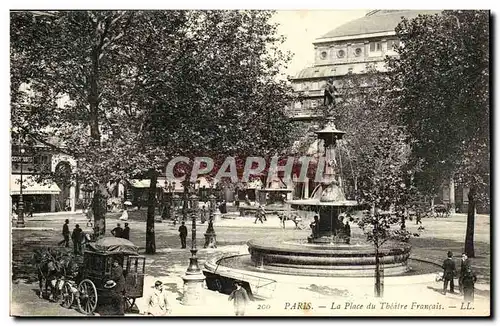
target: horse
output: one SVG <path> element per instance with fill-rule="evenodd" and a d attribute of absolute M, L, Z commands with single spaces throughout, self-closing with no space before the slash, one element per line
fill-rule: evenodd
<path fill-rule="evenodd" d="M 49 300 L 54 300 L 57 295 L 57 281 L 61 275 L 62 269 L 61 263 L 55 258 L 56 254 L 46 249 L 36 250 L 33 256 L 33 261 L 36 266 L 39 286 L 39 297 L 43 299 L 44 288 L 46 293 L 50 289 Z"/>
<path fill-rule="evenodd" d="M 277 215 L 279 219 L 283 229 L 285 229 L 285 222 L 289 220 L 294 222 L 296 230 L 297 229 L 299 229 L 299 222 L 303 219 L 297 215 L 294 214 L 290 215 L 286 215 L 283 213 L 281 213 Z"/>

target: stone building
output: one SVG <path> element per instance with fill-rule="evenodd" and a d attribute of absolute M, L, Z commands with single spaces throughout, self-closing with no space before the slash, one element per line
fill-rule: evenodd
<path fill-rule="evenodd" d="M 368 67 L 372 67 L 381 72 L 386 71 L 384 60 L 386 56 L 394 56 L 398 54 L 393 49 L 400 44 L 396 36 L 395 29 L 402 17 L 409 19 L 415 18 L 419 15 L 428 15 L 439 14 L 437 10 L 421 11 L 395 10 L 374 10 L 369 12 L 363 17 L 353 20 L 338 27 L 317 38 L 313 43 L 314 47 L 314 65 L 303 69 L 295 76 L 290 78 L 294 90 L 298 96 L 298 100 L 290 107 L 290 115 L 292 119 L 302 121 L 306 123 L 316 124 L 323 116 L 321 108 L 323 104 L 324 89 L 328 79 L 333 78 L 335 86 L 340 89 L 341 85 L 340 81 L 350 73 L 361 75 L 367 72 Z M 447 204 L 459 211 L 466 212 L 468 199 L 468 189 L 455 184 L 454 179 L 441 186 L 441 191 L 435 199 L 436 204 Z M 311 186 L 307 185 L 307 189 L 300 191 L 304 197 L 308 197 Z"/>
<path fill-rule="evenodd" d="M 45 145 L 41 144 L 31 144 L 22 146 L 24 153 L 21 153 L 21 146 L 14 143 L 11 147 L 11 159 L 10 192 L 12 203 L 16 205 L 19 200 L 21 187 L 21 175 L 22 177 L 22 190 L 26 213 L 30 210 L 34 213 L 39 213 L 65 211 L 74 211 L 84 208 L 84 202 L 88 199 L 81 187 L 72 179 L 71 175 L 77 167 L 77 162 L 71 157 L 67 155 L 55 152 Z M 61 177 L 56 180 L 54 180 L 49 176 L 56 173 Z"/>

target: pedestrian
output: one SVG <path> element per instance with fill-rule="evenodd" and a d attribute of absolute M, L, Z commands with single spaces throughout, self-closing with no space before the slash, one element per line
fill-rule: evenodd
<path fill-rule="evenodd" d="M 165 290 L 161 281 L 157 280 L 155 283 L 153 292 L 150 296 L 147 301 L 148 303 L 148 307 L 145 313 L 148 315 L 157 316 L 161 316 L 170 315 L 171 311 L 170 305 L 167 298 L 167 291 Z"/>
<path fill-rule="evenodd" d="M 220 209 L 221 214 L 226 214 L 227 212 L 227 204 L 225 200 L 223 200 L 219 206 L 219 211 Z"/>
<path fill-rule="evenodd" d="M 69 225 L 69 221 L 70 220 L 66 219 L 62 229 L 63 240 L 58 243 L 58 245 L 66 244 L 65 245 L 65 247 L 69 247 L 70 236 Z"/>
<path fill-rule="evenodd" d="M 185 225 L 185 224 L 184 220 L 178 230 L 181 242 L 181 249 L 185 249 L 186 247 L 186 245 L 187 229 Z"/>
<path fill-rule="evenodd" d="M 254 222 L 255 225 L 257 221 L 260 221 L 263 225 L 263 221 L 266 220 L 267 220 L 265 216 L 266 212 L 260 203 L 256 213 L 256 218 Z"/>
<path fill-rule="evenodd" d="M 122 214 L 119 219 L 122 221 L 127 221 L 128 219 L 128 215 L 127 208 L 125 207 L 122 213 Z"/>
<path fill-rule="evenodd" d="M 477 276 L 473 273 L 471 265 L 469 263 L 464 266 L 463 276 L 461 274 L 463 294 L 465 303 L 466 302 L 470 302 L 474 301 L 474 285 L 477 280 Z"/>
<path fill-rule="evenodd" d="M 124 306 L 123 295 L 117 291 L 117 283 L 112 280 L 107 280 L 103 286 L 105 290 L 104 293 L 99 295 L 99 311 L 98 311 L 101 316 L 124 316 Z"/>
<path fill-rule="evenodd" d="M 122 236 L 121 237 L 125 239 L 129 240 L 130 236 L 130 231 L 129 224 L 127 223 L 125 223 L 122 233 Z"/>
<path fill-rule="evenodd" d="M 116 237 L 119 238 L 121 238 L 123 233 L 123 229 L 121 227 L 120 223 L 117 223 L 117 227 L 115 227 L 115 228 L 111 230 L 111 234 Z"/>
<path fill-rule="evenodd" d="M 418 224 L 422 225 L 422 221 L 421 214 L 418 212 L 416 215 L 416 225 L 420 225 Z"/>
<path fill-rule="evenodd" d="M 116 307 L 119 308 L 118 313 L 120 315 L 124 315 L 124 306 L 125 282 L 125 278 L 123 272 L 123 268 L 117 259 L 114 259 L 113 264 L 112 262 L 111 278 L 116 284 L 113 291 L 117 294 L 116 298 L 118 302 Z"/>
<path fill-rule="evenodd" d="M 71 236 L 73 242 L 74 250 L 74 254 L 76 255 L 80 255 L 82 252 L 82 230 L 79 226 L 79 224 L 76 224 Z"/>
<path fill-rule="evenodd" d="M 351 235 L 351 231 L 349 223 L 349 220 L 346 220 L 346 222 L 344 228 L 345 233 L 346 237 L 346 243 L 349 244 L 350 242 Z"/>
<path fill-rule="evenodd" d="M 466 253 L 462 253 L 462 255 L 460 267 L 459 286 L 459 289 L 460 293 L 463 293 L 463 277 L 466 273 L 468 266 L 469 268 L 470 263 Z"/>
<path fill-rule="evenodd" d="M 27 202 L 27 217 L 33 217 L 33 206 L 31 202 Z"/>
<path fill-rule="evenodd" d="M 205 205 L 203 205 L 201 211 L 200 215 L 201 219 L 201 222 L 202 224 L 206 222 L 207 218 L 207 212 L 205 208 Z"/>
<path fill-rule="evenodd" d="M 456 273 L 456 268 L 455 263 L 453 260 L 453 255 L 451 251 L 449 251 L 448 250 L 447 257 L 444 261 L 442 267 L 444 271 L 443 274 L 444 285 L 443 288 L 443 293 L 445 296 L 447 288 L 449 282 L 450 285 L 450 293 L 454 293 L 454 277 Z"/>
<path fill-rule="evenodd" d="M 235 282 L 234 284 L 236 288 L 230 295 L 228 299 L 229 301 L 233 300 L 234 310 L 236 316 L 244 316 L 246 308 L 246 306 L 250 301 L 247 291 L 243 288 L 241 283 L 239 282 Z"/>

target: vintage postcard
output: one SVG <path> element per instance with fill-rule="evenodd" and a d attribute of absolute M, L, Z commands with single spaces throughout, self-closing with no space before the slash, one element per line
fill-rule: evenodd
<path fill-rule="evenodd" d="M 434 10 L 10 10 L 10 124 L 11 316 L 115 316 L 138 317 L 206 316 L 285 316 L 487 317 L 491 315 L 490 131 L 489 10 Z"/>

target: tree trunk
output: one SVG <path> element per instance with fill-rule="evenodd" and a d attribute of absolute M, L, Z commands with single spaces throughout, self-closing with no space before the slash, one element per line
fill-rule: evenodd
<path fill-rule="evenodd" d="M 94 237 L 97 238 L 105 235 L 105 224 L 106 202 L 106 197 L 102 193 L 101 188 L 97 183 L 94 188 L 94 195 L 92 201 L 92 207 L 94 218 Z"/>
<path fill-rule="evenodd" d="M 150 170 L 150 183 L 148 201 L 147 219 L 146 228 L 146 254 L 156 254 L 155 233 L 155 215 L 156 193 L 156 186 L 158 177 L 158 173 L 154 170 Z"/>
<path fill-rule="evenodd" d="M 382 296 L 381 285 L 381 281 L 380 264 L 379 253 L 378 248 L 376 248 L 375 255 L 375 268 L 376 266 L 375 273 L 375 295 L 376 297 L 380 297 Z"/>
<path fill-rule="evenodd" d="M 475 257 L 474 246 L 474 236 L 475 218 L 476 196 L 476 190 L 474 186 L 472 186 L 468 194 L 468 209 L 467 222 L 465 242 L 465 252 L 469 258 Z"/>
<path fill-rule="evenodd" d="M 99 114 L 98 77 L 99 71 L 98 52 L 94 49 L 91 56 L 92 64 L 92 68 L 90 76 L 90 88 L 88 96 L 89 106 L 90 109 L 89 116 L 90 134 L 92 139 L 92 145 L 97 149 L 100 145 Z M 92 208 L 94 216 L 94 237 L 97 238 L 105 234 L 105 220 L 106 206 L 105 197 L 102 193 L 103 184 L 95 184 L 94 189 L 94 195 Z"/>

